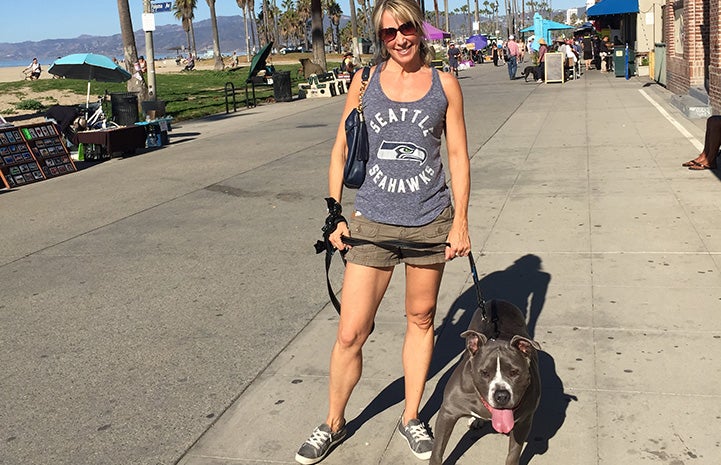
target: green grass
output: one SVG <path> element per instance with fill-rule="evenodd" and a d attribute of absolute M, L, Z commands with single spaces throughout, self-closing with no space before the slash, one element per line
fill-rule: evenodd
<path fill-rule="evenodd" d="M 158 99 L 166 102 L 166 114 L 171 115 L 177 121 L 192 119 L 225 112 L 225 96 L 224 89 L 227 82 L 231 82 L 235 88 L 237 105 L 239 109 L 245 106 L 245 83 L 248 73 L 248 67 L 233 70 L 220 71 L 198 70 L 189 72 L 166 74 L 156 74 L 156 87 Z M 17 96 L 19 102 L 33 99 L 32 92 L 56 90 L 77 94 L 77 104 L 84 103 L 87 89 L 87 81 L 67 79 L 42 79 L 35 81 L 19 81 L 0 84 L 0 92 Z M 127 92 L 126 83 L 106 83 L 92 81 L 91 86 L 91 102 L 105 92 Z M 294 94 L 297 93 L 298 72 L 299 65 L 277 65 L 275 71 L 290 71 L 291 85 Z M 256 87 L 256 97 L 259 103 L 273 95 L 273 86 Z M 340 64 L 328 62 L 328 69 L 338 66 Z M 31 88 L 31 94 L 25 93 L 22 88 Z"/>

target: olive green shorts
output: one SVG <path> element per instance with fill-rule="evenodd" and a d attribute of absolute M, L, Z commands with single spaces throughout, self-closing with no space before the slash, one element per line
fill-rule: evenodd
<path fill-rule="evenodd" d="M 434 220 L 426 225 L 415 227 L 396 226 L 374 222 L 362 216 L 351 216 L 349 228 L 351 237 L 375 242 L 390 241 L 401 241 L 421 243 L 441 243 L 446 241 L 452 225 L 454 214 L 454 208 L 449 206 Z M 389 267 L 404 263 L 414 265 L 431 265 L 445 262 L 445 246 L 440 246 L 429 249 L 418 249 L 399 247 L 381 247 L 373 244 L 354 245 L 345 255 L 346 260 L 355 264 L 373 267 Z"/>

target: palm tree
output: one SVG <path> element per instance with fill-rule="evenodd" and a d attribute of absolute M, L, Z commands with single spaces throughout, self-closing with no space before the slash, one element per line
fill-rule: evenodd
<path fill-rule="evenodd" d="M 175 0 L 175 11 L 174 15 L 177 19 L 181 19 L 183 28 L 186 33 L 188 44 L 188 48 L 191 54 L 195 57 L 197 54 L 195 43 L 194 31 L 193 27 L 194 11 L 197 5 L 197 0 Z"/>
<path fill-rule="evenodd" d="M 449 12 L 448 1 L 449 0 L 444 0 L 445 20 L 445 31 L 450 32 Z"/>
<path fill-rule="evenodd" d="M 325 6 L 326 12 L 330 20 L 331 24 L 331 29 L 335 28 L 335 32 L 331 38 L 334 50 L 339 53 L 341 52 L 340 41 L 340 33 L 339 29 L 340 21 L 342 15 L 342 11 L 340 5 L 334 0 L 325 0 Z"/>
<path fill-rule="evenodd" d="M 436 28 L 439 28 L 439 9 L 438 0 L 434 0 L 434 7 L 435 19 L 434 24 Z"/>
<path fill-rule="evenodd" d="M 325 71 L 327 68 L 323 35 L 322 19 L 323 19 L 321 0 L 311 0 L 311 34 L 313 53 L 313 61 L 321 66 Z"/>
<path fill-rule="evenodd" d="M 121 33 L 123 43 L 125 68 L 134 76 L 127 82 L 127 90 L 130 92 L 137 92 L 141 101 L 147 100 L 148 96 L 148 90 L 145 81 L 140 73 L 135 71 L 134 65 L 138 60 L 137 52 L 130 11 L 128 0 L 117 0 L 119 21 L 120 21 Z"/>
<path fill-rule="evenodd" d="M 250 39 L 248 25 L 248 17 L 247 10 L 248 0 L 236 0 L 237 6 L 242 9 L 243 15 L 244 27 L 246 43 L 246 55 L 247 61 L 250 61 Z"/>
<path fill-rule="evenodd" d="M 214 62 L 214 70 L 222 70 L 224 67 L 220 49 L 218 29 L 217 24 L 217 20 L 215 8 L 215 0 L 206 0 L 210 10 L 210 15 L 213 39 Z"/>
<path fill-rule="evenodd" d="M 358 29 L 357 24 L 356 11 L 355 0 L 349 0 L 349 4 L 351 19 L 351 30 L 352 52 L 356 57 L 360 57 L 361 48 L 360 50 L 357 40 L 358 36 Z"/>

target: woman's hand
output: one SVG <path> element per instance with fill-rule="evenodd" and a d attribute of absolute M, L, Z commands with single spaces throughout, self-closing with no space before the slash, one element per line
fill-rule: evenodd
<path fill-rule="evenodd" d="M 337 225 L 336 229 L 330 234 L 329 238 L 330 244 L 338 250 L 342 251 L 350 247 L 342 242 L 341 237 L 342 236 L 350 237 L 350 234 L 348 226 L 346 222 L 341 221 Z"/>
<path fill-rule="evenodd" d="M 446 247 L 445 252 L 445 256 L 446 260 L 451 260 L 456 257 L 463 257 L 471 253 L 471 243 L 467 227 L 459 226 L 454 224 L 449 233 L 446 241 L 451 244 L 450 247 Z"/>

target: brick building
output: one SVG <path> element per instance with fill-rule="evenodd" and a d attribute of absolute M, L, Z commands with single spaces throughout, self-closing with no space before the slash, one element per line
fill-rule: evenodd
<path fill-rule="evenodd" d="M 719 6 L 721 0 L 667 0 L 664 9 L 664 32 L 666 47 L 666 87 L 677 95 L 689 94 L 703 97 L 707 94 L 709 103 L 714 114 L 721 114 L 721 11 Z"/>

